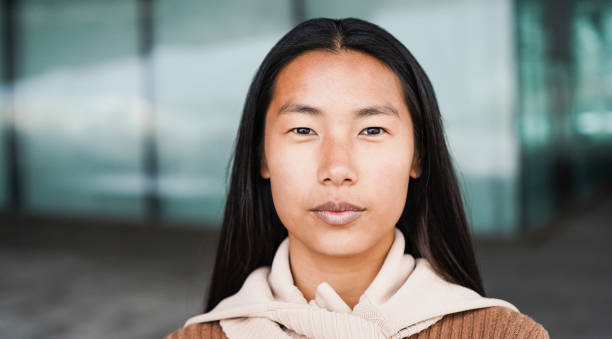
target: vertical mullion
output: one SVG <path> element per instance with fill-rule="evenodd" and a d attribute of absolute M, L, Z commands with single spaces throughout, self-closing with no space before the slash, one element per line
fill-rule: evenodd
<path fill-rule="evenodd" d="M 300 23 L 306 20 L 306 7 L 305 0 L 291 0 L 291 3 L 292 17 L 295 25 L 296 24 Z"/>
<path fill-rule="evenodd" d="M 144 111 L 143 160 L 143 166 L 145 178 L 145 206 L 147 217 L 153 220 L 158 220 L 161 215 L 161 205 L 159 196 L 158 179 L 158 163 L 154 109 L 155 96 L 154 89 L 153 49 L 154 39 L 153 12 L 154 14 L 153 0 L 137 0 L 138 6 L 138 32 L 139 54 L 142 66 L 141 83 L 144 102 Z"/>
<path fill-rule="evenodd" d="M 2 49 L 4 64 L 2 65 L 4 69 L 2 79 L 2 83 L 5 90 L 6 103 L 4 108 L 5 122 L 4 140 L 6 149 L 5 150 L 6 157 L 5 159 L 7 187 L 8 207 L 9 211 L 16 213 L 20 213 L 23 206 L 22 177 L 21 178 L 22 171 L 19 154 L 19 148 L 16 118 L 16 113 L 14 105 L 14 87 L 18 73 L 18 64 L 17 60 L 18 46 L 19 9 L 18 0 L 3 0 L 2 3 L 3 29 L 4 36 Z"/>

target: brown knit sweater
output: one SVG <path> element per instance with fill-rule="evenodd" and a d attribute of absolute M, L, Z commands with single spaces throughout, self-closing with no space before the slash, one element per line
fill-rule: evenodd
<path fill-rule="evenodd" d="M 527 316 L 503 307 L 491 307 L 446 315 L 433 325 L 419 333 L 409 337 L 415 339 L 458 338 L 474 339 L 479 338 L 487 339 L 526 338 L 549 338 L 548 332 L 539 324 Z M 171 333 L 166 339 L 227 339 L 218 321 L 214 322 L 194 324 Z"/>

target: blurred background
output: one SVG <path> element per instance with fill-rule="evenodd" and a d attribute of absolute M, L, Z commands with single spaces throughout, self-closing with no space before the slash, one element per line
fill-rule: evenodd
<path fill-rule="evenodd" d="M 299 22 L 313 17 L 358 17 L 379 24 L 405 44 L 424 68 L 435 87 L 464 196 L 488 295 L 506 299 L 547 328 L 553 338 L 609 338 L 612 327 L 606 319 L 612 314 L 612 251 L 609 247 L 612 230 L 612 0 L 390 0 L 368 1 L 260 0 L 197 1 L 193 0 L 0 0 L 0 338 L 160 338 L 181 326 L 188 317 L 200 312 L 211 271 L 225 198 L 232 147 L 247 89 L 261 60 L 278 39 Z"/>

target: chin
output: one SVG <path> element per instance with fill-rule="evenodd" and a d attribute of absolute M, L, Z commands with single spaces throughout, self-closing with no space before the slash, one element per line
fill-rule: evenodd
<path fill-rule="evenodd" d="M 322 255 L 344 257 L 362 254 L 376 245 L 377 241 L 381 240 L 382 234 L 373 234 L 349 227 L 345 226 L 327 226 L 325 230 L 309 237 L 308 241 L 305 245 L 314 251 Z"/>

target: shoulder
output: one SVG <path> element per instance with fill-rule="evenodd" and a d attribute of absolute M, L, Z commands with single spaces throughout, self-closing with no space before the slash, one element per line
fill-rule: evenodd
<path fill-rule="evenodd" d="M 490 338 L 501 339 L 510 338 L 521 339 L 525 338 L 544 339 L 550 338 L 548 332 L 538 323 L 526 315 L 504 307 L 489 307 L 480 309 L 466 311 L 447 315 L 430 327 L 411 337 L 416 339 L 423 338 L 445 338 L 449 337 L 458 338 Z"/>
<path fill-rule="evenodd" d="M 183 328 L 179 329 L 168 335 L 165 339 L 226 339 L 227 337 L 223 331 L 218 320 L 213 322 L 203 323 L 199 323 L 193 324 Z"/>

